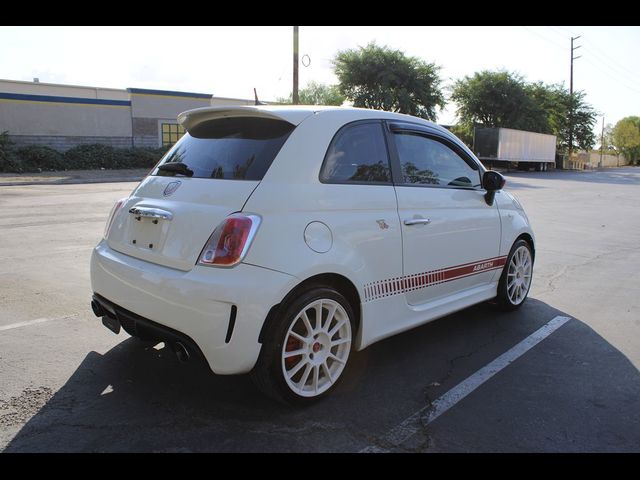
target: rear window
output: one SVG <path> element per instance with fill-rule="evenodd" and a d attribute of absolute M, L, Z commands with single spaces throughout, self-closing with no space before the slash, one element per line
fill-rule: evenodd
<path fill-rule="evenodd" d="M 215 119 L 199 124 L 181 138 L 167 153 L 157 166 L 172 163 L 182 163 L 193 173 L 192 178 L 206 178 L 240 180 L 261 180 L 289 135 L 295 127 L 288 122 L 272 119 L 243 117 Z M 178 169 L 167 171 L 157 167 L 151 175 L 166 176 L 174 176 L 184 174 Z"/>

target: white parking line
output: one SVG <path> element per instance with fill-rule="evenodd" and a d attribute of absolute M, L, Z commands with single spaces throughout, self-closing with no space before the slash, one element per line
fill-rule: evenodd
<path fill-rule="evenodd" d="M 477 388 L 554 332 L 568 321 L 571 317 L 557 316 L 539 329 L 506 352 L 460 383 L 429 405 L 425 406 L 388 432 L 381 440 L 382 445 L 399 446 L 420 430 L 420 428 L 432 422 Z M 381 453 L 390 452 L 386 448 L 375 446 L 369 446 L 359 451 L 362 453 Z"/>
<path fill-rule="evenodd" d="M 40 318 L 32 320 L 26 321 L 0 326 L 0 331 L 10 330 L 12 329 L 24 327 L 51 321 L 68 319 L 79 316 L 77 314 L 68 315 L 63 317 L 47 318 Z"/>

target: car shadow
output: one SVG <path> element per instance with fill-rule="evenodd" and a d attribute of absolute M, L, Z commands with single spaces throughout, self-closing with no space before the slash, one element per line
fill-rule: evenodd
<path fill-rule="evenodd" d="M 532 333 L 557 315 L 567 315 L 532 297 L 518 312 L 499 313 L 489 304 L 478 305 L 378 343 L 356 354 L 340 386 L 327 398 L 306 408 L 288 408 L 259 395 L 247 376 L 214 376 L 205 366 L 196 363 L 180 364 L 168 349 L 146 345 L 132 338 L 126 339 L 105 354 L 89 352 L 72 376 L 21 429 L 8 444 L 4 452 L 86 452 L 303 451 L 357 451 L 376 442 L 388 431 Z M 536 397 L 522 410 L 514 399 L 512 416 L 528 423 L 536 419 L 530 403 L 544 405 L 559 419 L 550 430 L 580 431 L 580 438 L 589 438 L 592 443 L 583 447 L 593 451 L 640 449 L 640 419 L 636 403 L 640 392 L 640 374 L 627 358 L 580 320 L 574 318 L 556 332 L 554 348 L 563 354 L 545 355 L 533 364 L 526 363 L 527 354 L 513 364 L 534 374 L 548 362 L 561 362 L 566 372 L 541 389 L 539 383 L 523 390 Z M 521 433 L 517 425 L 500 434 L 497 450 L 506 452 Z M 530 441 L 544 451 L 552 431 L 530 434 Z M 569 438 L 548 448 L 554 451 L 571 451 L 575 446 Z M 486 423 L 469 409 L 464 425 L 473 430 L 474 423 Z M 478 391 L 492 397 L 500 396 L 490 381 Z M 617 431 L 615 439 L 602 445 L 603 428 Z M 545 399 L 547 394 L 556 398 L 557 412 Z M 507 383 L 522 382 L 523 373 Z M 491 444 L 491 438 L 485 438 L 484 447 Z M 453 429 L 442 435 L 457 435 Z M 440 438 L 441 445 L 448 445 L 445 438 Z M 447 422 L 447 414 L 437 421 Z M 430 451 L 427 443 L 420 451 Z M 598 422 L 589 425 L 596 414 Z"/>

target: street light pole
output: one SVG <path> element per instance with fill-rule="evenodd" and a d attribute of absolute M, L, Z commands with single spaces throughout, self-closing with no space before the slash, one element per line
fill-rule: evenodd
<path fill-rule="evenodd" d="M 292 101 L 294 105 L 299 104 L 298 79 L 299 80 L 298 74 L 299 62 L 298 58 L 299 52 L 299 27 L 294 25 L 293 30 L 293 80 Z"/>

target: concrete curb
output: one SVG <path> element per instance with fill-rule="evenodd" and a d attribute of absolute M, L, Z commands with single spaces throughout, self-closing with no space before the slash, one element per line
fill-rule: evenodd
<path fill-rule="evenodd" d="M 44 185 L 86 184 L 99 183 L 111 183 L 134 182 L 140 182 L 145 176 L 137 176 L 135 177 L 115 177 L 98 179 L 100 178 L 91 178 L 85 179 L 79 178 L 48 180 L 22 181 L 14 181 L 4 182 L 0 180 L 0 186 L 21 186 Z"/>

